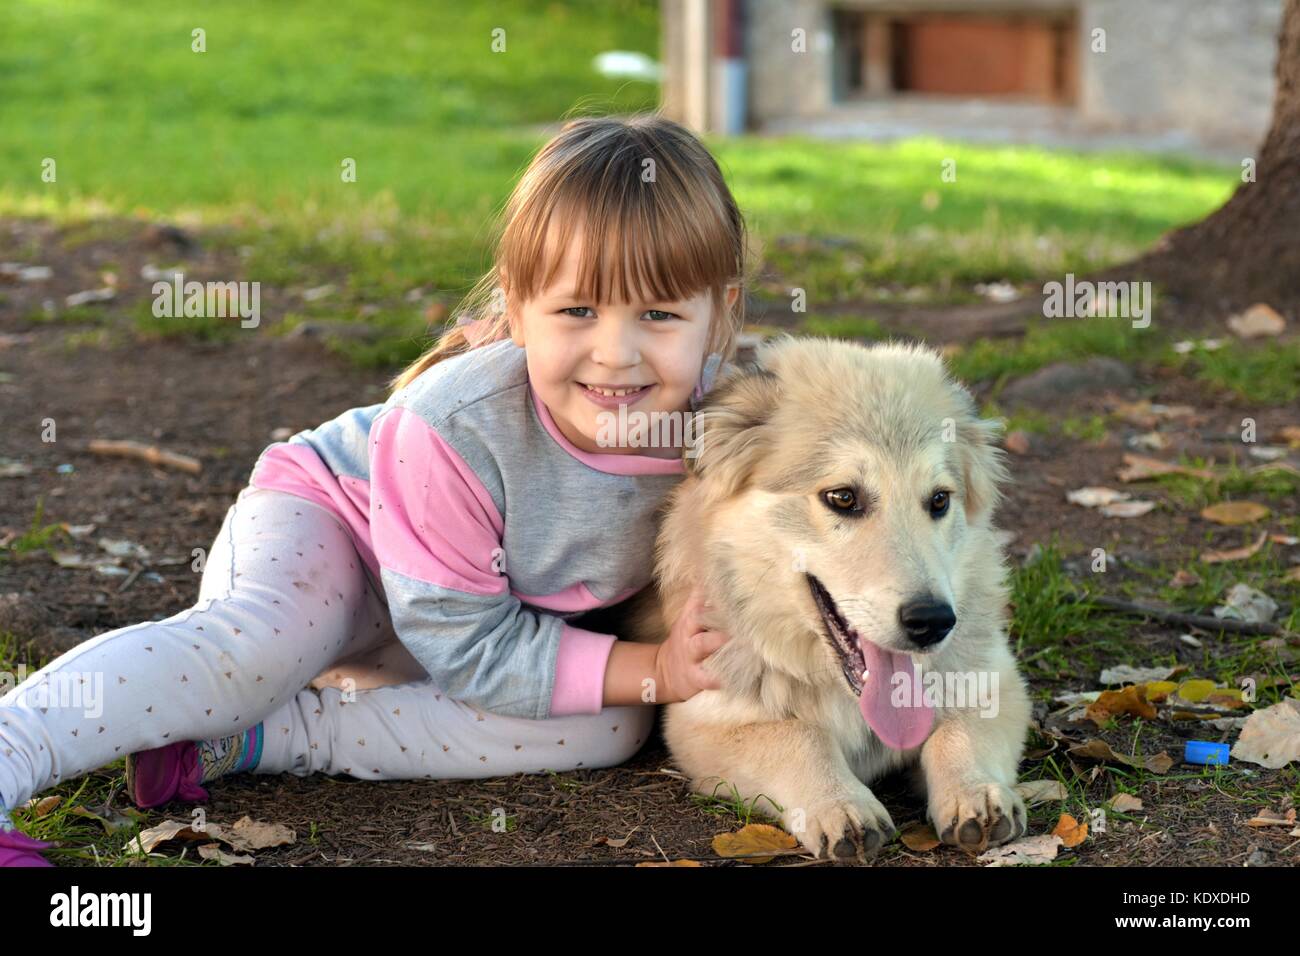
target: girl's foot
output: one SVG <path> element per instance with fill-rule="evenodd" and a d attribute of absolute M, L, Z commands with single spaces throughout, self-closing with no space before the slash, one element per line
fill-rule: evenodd
<path fill-rule="evenodd" d="M 147 809 L 178 799 L 190 802 L 208 801 L 209 794 L 201 785 L 225 774 L 254 769 L 260 760 L 262 745 L 262 723 L 254 727 L 229 737 L 208 741 L 180 741 L 166 746 L 130 754 L 126 760 L 127 792 L 138 808 Z"/>
<path fill-rule="evenodd" d="M 0 867 L 49 867 L 53 865 L 41 856 L 39 851 L 49 848 L 55 844 L 30 838 L 17 829 L 8 818 L 4 810 L 0 807 Z"/>

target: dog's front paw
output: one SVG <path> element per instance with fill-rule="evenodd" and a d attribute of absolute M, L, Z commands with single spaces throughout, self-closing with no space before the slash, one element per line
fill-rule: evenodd
<path fill-rule="evenodd" d="M 862 793 L 821 798 L 810 801 L 804 806 L 789 806 L 783 817 L 784 826 L 798 838 L 803 846 L 816 857 L 836 860 L 865 862 L 894 837 L 896 829 L 888 812 L 867 788 L 863 788 Z"/>
<path fill-rule="evenodd" d="M 930 820 L 941 842 L 974 853 L 1014 840 L 1027 831 L 1027 815 L 1023 799 L 1012 789 L 997 783 L 987 783 L 950 791 L 942 791 L 932 796 L 929 805 Z"/>

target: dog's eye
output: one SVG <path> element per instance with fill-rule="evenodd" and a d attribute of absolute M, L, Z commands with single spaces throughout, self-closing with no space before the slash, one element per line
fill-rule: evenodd
<path fill-rule="evenodd" d="M 929 502 L 929 509 L 932 518 L 938 518 L 946 514 L 949 508 L 950 500 L 950 493 L 946 491 L 938 491 L 933 494 Z"/>
<path fill-rule="evenodd" d="M 857 496 L 853 490 L 848 488 L 837 488 L 824 493 L 823 499 L 833 510 L 847 512 L 857 512 L 861 510 L 858 504 Z"/>

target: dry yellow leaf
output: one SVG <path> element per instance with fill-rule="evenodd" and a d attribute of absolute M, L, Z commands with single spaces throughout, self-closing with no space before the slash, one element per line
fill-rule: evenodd
<path fill-rule="evenodd" d="M 1068 748 L 1068 753 L 1075 756 L 1101 761 L 1118 763 L 1133 767 L 1143 767 L 1151 772 L 1164 775 L 1173 766 L 1174 760 L 1165 752 L 1139 758 L 1135 756 L 1118 754 L 1103 740 L 1094 738 L 1082 744 L 1077 744 Z"/>
<path fill-rule="evenodd" d="M 1213 681 L 1205 679 L 1191 679 L 1182 682 L 1178 687 L 1178 696 L 1184 701 L 1194 703 L 1203 701 L 1218 689 Z"/>
<path fill-rule="evenodd" d="M 1240 709 L 1248 706 L 1243 697 L 1243 692 L 1241 688 L 1226 687 L 1228 688 L 1217 688 L 1205 698 L 1205 702 L 1209 705 L 1227 709 Z"/>
<path fill-rule="evenodd" d="M 1078 821 L 1068 814 L 1062 814 L 1050 835 L 1061 838 L 1063 846 L 1068 848 L 1077 846 L 1085 840 L 1088 832 L 1087 824 Z"/>
<path fill-rule="evenodd" d="M 1134 812 L 1143 809 L 1143 801 L 1139 798 L 1127 793 L 1119 793 L 1114 797 L 1110 803 L 1111 809 L 1116 812 Z"/>
<path fill-rule="evenodd" d="M 645 861 L 636 864 L 636 867 L 661 867 L 684 866 L 692 866 L 697 867 L 702 865 L 700 862 L 692 860 L 676 860 L 671 862 L 655 861 Z"/>
<path fill-rule="evenodd" d="M 1142 717 L 1153 721 L 1157 715 L 1156 708 L 1144 697 L 1144 685 L 1129 685 L 1118 691 L 1111 690 L 1102 691 L 1097 699 L 1089 705 L 1086 711 L 1086 717 L 1100 726 L 1112 715 L 1129 715 Z"/>
<path fill-rule="evenodd" d="M 899 834 L 900 841 L 910 849 L 920 852 L 930 851 L 938 847 L 940 842 L 931 826 L 927 823 L 913 822 L 905 827 Z"/>
<path fill-rule="evenodd" d="M 33 810 L 35 816 L 39 818 L 47 815 L 55 809 L 62 800 L 61 796 L 53 795 L 39 798 L 31 798 L 24 806 Z"/>
<path fill-rule="evenodd" d="M 1168 474 L 1182 474 L 1207 480 L 1213 480 L 1215 476 L 1212 471 L 1163 461 L 1149 457 L 1125 453 L 1122 458 L 1126 466 L 1117 473 L 1120 480 L 1126 482 L 1136 481 Z"/>
<path fill-rule="evenodd" d="M 1226 525 L 1241 525 L 1255 522 L 1269 516 L 1270 510 L 1265 506 L 1251 501 L 1228 501 L 1209 506 L 1200 512 L 1201 516 L 1207 520 L 1216 523 Z"/>
<path fill-rule="evenodd" d="M 1172 681 L 1164 680 L 1166 681 L 1152 681 L 1143 685 L 1146 699 L 1153 703 L 1159 703 L 1164 701 L 1176 690 L 1178 685 Z"/>
<path fill-rule="evenodd" d="M 1267 531 L 1261 531 L 1258 537 L 1252 544 L 1238 548 L 1219 551 L 1207 551 L 1200 554 L 1199 559 L 1205 563 L 1218 563 L 1248 559 L 1258 552 L 1267 539 Z"/>
<path fill-rule="evenodd" d="M 713 849 L 722 857 L 731 858 L 745 857 L 744 862 L 758 864 L 770 862 L 775 856 L 750 856 L 767 851 L 784 851 L 793 849 L 798 845 L 795 837 L 772 825 L 751 823 L 734 832 L 716 834 L 712 842 Z"/>

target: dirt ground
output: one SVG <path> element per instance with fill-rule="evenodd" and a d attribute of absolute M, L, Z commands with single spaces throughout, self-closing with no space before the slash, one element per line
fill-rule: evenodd
<path fill-rule="evenodd" d="M 0 285 L 0 457 L 30 466 L 29 474 L 0 478 L 0 540 L 27 531 L 42 498 L 45 522 L 97 526 L 90 539 L 57 544 L 90 554 L 99 535 L 141 543 L 155 557 L 126 578 L 58 566 L 44 555 L 0 562 L 0 630 L 13 632 L 32 666 L 106 630 L 172 615 L 194 603 L 200 580 L 188 563 L 192 547 L 208 548 L 226 511 L 274 430 L 308 428 L 352 407 L 384 400 L 386 372 L 359 371 L 313 342 L 248 332 L 227 343 L 125 340 L 68 346 L 67 335 L 106 327 L 126 302 L 145 295 L 148 283 L 134 278 L 172 239 L 150 234 L 91 239 L 58 256 L 59 272 L 38 291 Z M 385 864 L 624 864 L 667 859 L 718 860 L 710 845 L 713 834 L 737 828 L 736 816 L 692 800 L 657 734 L 631 762 L 615 769 L 461 782 L 366 782 L 343 778 L 245 775 L 213 784 L 209 820 L 232 821 L 246 814 L 293 827 L 298 843 L 257 853 L 258 866 Z M 1263 809 L 1284 810 L 1297 795 L 1296 772 L 1237 765 L 1233 785 L 1181 762 L 1184 739 L 1198 734 L 1170 723 L 1145 724 L 1143 751 L 1166 750 L 1176 761 L 1169 775 L 1145 774 L 1134 788 L 1146 805 L 1131 818 L 1118 819 L 1061 858 L 1094 865 L 1296 865 L 1300 852 L 1285 828 L 1253 829 L 1244 822 Z M 1016 562 L 1056 533 L 1075 562 L 1099 545 L 1120 558 L 1106 588 L 1114 593 L 1141 568 L 1191 559 L 1203 548 L 1243 545 L 1255 530 L 1208 526 L 1191 508 L 1161 508 L 1136 522 L 1111 519 L 1065 502 L 1064 490 L 1085 485 L 1115 485 L 1127 437 L 1140 429 L 1117 426 L 1099 443 L 1035 434 L 1026 452 L 1010 457 L 1014 477 L 997 523 L 1015 535 L 1010 548 Z M 1193 405 L 1197 415 L 1170 425 L 1178 450 L 1222 460 L 1243 416 L 1255 417 L 1262 436 L 1299 421 L 1296 407 L 1246 407 L 1177 376 L 1138 369 L 1133 384 L 1115 393 L 1074 398 L 1050 411 L 1078 416 L 1104 414 L 1120 400 Z M 1067 744 L 1099 735 L 1120 752 L 1131 753 L 1131 721 L 1109 731 L 1051 719 L 1043 702 L 1035 713 L 1051 730 L 1033 734 L 1022 772 L 1032 777 L 1051 759 L 1098 805 L 1115 793 L 1118 776 L 1064 756 Z M 106 261 L 125 279 L 119 297 L 86 323 L 31 319 L 41 300 L 95 287 Z M 1199 677 L 1203 654 L 1177 639 L 1187 629 L 1131 618 L 1131 653 L 1112 662 L 1148 665 L 1172 653 Z M 94 438 L 135 439 L 196 457 L 204 464 L 199 476 L 88 453 L 84 442 Z M 1024 668 L 1035 691 L 1097 690 L 1097 674 L 1041 663 Z M 927 867 L 975 864 L 955 849 L 914 851 L 895 841 L 874 865 Z M 924 819 L 924 808 L 893 780 L 874 787 L 899 827 Z M 54 233 L 27 230 L 19 251 L 12 230 L 0 258 L 51 262 Z M 1050 831 L 1060 809 L 1050 804 L 1031 809 L 1031 834 Z M 204 260 L 229 254 L 190 249 L 187 276 L 202 278 Z M 498 834 L 482 822 L 497 807 L 506 808 L 511 827 Z M 186 818 L 187 808 L 177 804 L 148 814 L 149 823 Z M 1300 514 L 1295 499 L 1269 502 L 1278 518 Z M 1243 638 L 1201 634 L 1206 646 L 1236 647 Z M 57 441 L 40 441 L 44 419 L 57 423 Z M 1280 659 L 1294 663 L 1297 647 L 1281 642 Z M 795 854 L 773 865 L 808 865 L 809 858 Z M 120 765 L 99 773 L 120 779 Z"/>

